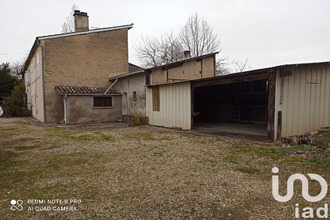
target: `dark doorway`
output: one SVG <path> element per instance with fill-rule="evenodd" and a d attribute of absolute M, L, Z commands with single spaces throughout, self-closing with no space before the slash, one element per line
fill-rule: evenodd
<path fill-rule="evenodd" d="M 199 129 L 208 130 L 219 133 L 228 134 L 251 135 L 266 139 L 267 137 L 267 117 L 268 95 L 268 80 L 256 80 L 253 81 L 234 83 L 209 86 L 195 87 L 194 89 L 193 112 L 194 110 L 193 128 L 197 130 Z"/>

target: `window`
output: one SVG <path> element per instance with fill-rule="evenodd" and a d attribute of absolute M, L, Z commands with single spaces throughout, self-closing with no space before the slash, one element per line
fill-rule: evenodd
<path fill-rule="evenodd" d="M 137 99 L 136 91 L 133 91 L 133 93 L 132 97 L 133 101 L 136 101 Z"/>
<path fill-rule="evenodd" d="M 112 105 L 112 97 L 94 97 L 94 105 L 92 106 L 97 107 L 111 107 Z"/>
<path fill-rule="evenodd" d="M 153 111 L 160 111 L 160 99 L 159 86 L 156 86 L 152 88 L 152 99 L 153 107 Z"/>

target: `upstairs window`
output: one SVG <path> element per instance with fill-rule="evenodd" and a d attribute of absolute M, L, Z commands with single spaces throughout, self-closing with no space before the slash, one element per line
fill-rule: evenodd
<path fill-rule="evenodd" d="M 94 101 L 93 106 L 96 107 L 111 107 L 112 105 L 112 97 L 94 97 Z"/>

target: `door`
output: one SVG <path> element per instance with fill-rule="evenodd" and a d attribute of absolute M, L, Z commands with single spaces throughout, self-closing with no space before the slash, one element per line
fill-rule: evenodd
<path fill-rule="evenodd" d="M 128 104 L 127 93 L 125 93 L 127 92 L 123 93 L 122 98 L 122 115 L 127 115 L 128 113 Z"/>

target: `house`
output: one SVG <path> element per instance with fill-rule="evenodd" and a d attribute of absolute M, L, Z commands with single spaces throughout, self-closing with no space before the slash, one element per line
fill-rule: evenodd
<path fill-rule="evenodd" d="M 173 82 L 178 82 L 195 79 L 201 79 L 215 76 L 215 57 L 218 52 L 208 54 L 191 58 L 189 50 L 184 52 L 185 56 L 182 60 L 167 64 L 147 69 L 143 69 L 130 63 L 129 71 L 128 73 L 111 77 L 109 79 L 112 84 L 114 89 L 122 94 L 122 109 L 123 121 L 127 121 L 131 124 L 148 124 L 148 119 L 146 109 L 146 86 L 153 84 L 159 84 Z"/>
<path fill-rule="evenodd" d="M 178 128 L 186 130 L 197 129 L 208 130 L 215 134 L 226 133 L 256 135 L 273 140 L 288 136 L 297 135 L 317 130 L 322 127 L 330 127 L 330 62 L 322 62 L 318 63 L 292 64 L 254 70 L 235 74 L 191 80 L 176 81 L 174 82 L 154 81 L 147 86 L 146 95 L 146 115 L 148 116 L 150 125 Z"/>
<path fill-rule="evenodd" d="M 110 87 L 109 77 L 124 74 L 129 72 L 128 52 L 128 30 L 132 28 L 133 24 L 111 27 L 95 29 L 90 30 L 87 12 L 74 11 L 75 27 L 75 32 L 36 37 L 36 39 L 25 63 L 23 70 L 25 80 L 28 105 L 32 112 L 33 117 L 44 123 L 65 123 L 67 124 L 121 120 L 121 94 Z"/>

